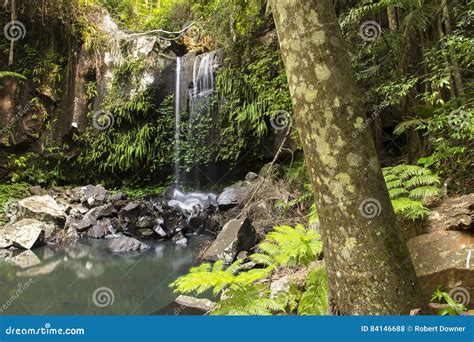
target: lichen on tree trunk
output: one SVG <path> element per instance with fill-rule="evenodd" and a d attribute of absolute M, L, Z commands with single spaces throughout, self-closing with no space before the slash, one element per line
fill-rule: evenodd
<path fill-rule="evenodd" d="M 325 258 L 330 282 L 331 296 L 342 314 L 370 315 L 377 314 L 407 314 L 411 309 L 425 307 L 407 247 L 396 224 L 395 217 L 370 132 L 366 127 L 366 118 L 360 99 L 362 95 L 358 89 L 331 0 L 272 0 L 272 6 L 288 77 L 293 104 L 294 118 L 299 131 L 321 221 L 321 232 L 325 246 Z"/>

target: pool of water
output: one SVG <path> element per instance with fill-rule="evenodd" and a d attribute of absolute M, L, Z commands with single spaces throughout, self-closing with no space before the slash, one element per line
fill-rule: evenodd
<path fill-rule="evenodd" d="M 0 315 L 148 315 L 168 306 L 177 296 L 168 285 L 178 277 L 186 273 L 195 263 L 195 255 L 199 246 L 207 237 L 193 236 L 186 247 L 176 245 L 169 241 L 156 242 L 144 241 L 152 248 L 144 252 L 127 253 L 122 255 L 112 254 L 106 250 L 107 240 L 84 240 L 56 252 L 48 247 L 42 247 L 26 253 L 23 258 L 16 258 L 16 265 L 0 261 Z"/>

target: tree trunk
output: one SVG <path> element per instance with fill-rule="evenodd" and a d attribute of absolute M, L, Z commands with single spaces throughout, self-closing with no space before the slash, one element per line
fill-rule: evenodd
<path fill-rule="evenodd" d="M 387 14 L 389 25 L 390 31 L 393 32 L 397 31 L 398 30 L 398 26 L 397 9 L 393 6 L 388 6 L 387 9 Z"/>
<path fill-rule="evenodd" d="M 456 85 L 457 95 L 461 97 L 465 97 L 465 93 L 462 78 L 460 71 L 459 65 L 454 51 L 449 47 L 450 58 L 451 56 L 452 71 L 455 84 Z M 450 9 L 447 0 L 443 0 L 443 17 L 447 35 L 452 35 L 451 20 Z M 463 98 L 461 98 L 460 101 L 463 102 Z"/>
<path fill-rule="evenodd" d="M 321 221 L 321 233 L 325 248 L 324 252 L 330 284 L 331 294 L 338 310 L 343 314 L 371 315 L 376 314 L 406 314 L 412 309 L 425 307 L 407 246 L 395 221 L 395 216 L 381 170 L 371 135 L 365 123 L 366 119 L 360 100 L 362 93 L 358 89 L 331 0 L 272 0 L 272 6 L 291 91 L 295 121 L 299 131 Z"/>

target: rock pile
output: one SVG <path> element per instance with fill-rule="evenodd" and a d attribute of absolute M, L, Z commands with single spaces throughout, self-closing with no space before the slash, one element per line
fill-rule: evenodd
<path fill-rule="evenodd" d="M 123 252 L 148 249 L 148 245 L 136 239 L 172 239 L 176 244 L 187 245 L 185 234 L 201 232 L 213 224 L 210 215 L 217 210 L 216 196 L 191 196 L 171 197 L 167 194 L 149 198 L 129 200 L 126 195 L 120 192 L 111 192 L 100 186 L 87 185 L 87 186 L 47 192 L 35 186 L 31 191 L 35 195 L 19 201 L 7 225 L 0 228 L 0 248 L 4 249 L 12 247 L 27 249 L 48 243 L 53 244 L 66 240 L 74 240 L 84 237 L 110 239 L 109 248 L 111 252 Z"/>

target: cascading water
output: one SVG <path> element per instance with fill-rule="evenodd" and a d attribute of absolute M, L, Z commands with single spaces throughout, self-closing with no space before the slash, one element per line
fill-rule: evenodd
<path fill-rule="evenodd" d="M 174 171 L 176 186 L 178 189 L 180 186 L 180 152 L 179 154 L 181 136 L 180 131 L 180 103 L 181 81 L 181 58 L 177 56 L 176 65 L 176 80 L 175 103 L 175 147 L 174 156 L 175 160 Z"/>
<path fill-rule="evenodd" d="M 209 53 L 202 55 L 195 59 L 193 67 L 193 81 L 192 86 L 189 90 L 189 107 L 191 118 L 196 115 L 204 108 L 206 108 L 209 103 L 210 96 L 214 93 L 215 87 L 215 73 L 217 50 Z"/>
<path fill-rule="evenodd" d="M 175 163 L 174 167 L 175 185 L 175 189 L 173 193 L 173 198 L 169 201 L 169 205 L 173 207 L 180 207 L 183 212 L 189 214 L 189 219 L 203 210 L 207 210 L 211 206 L 216 206 L 216 195 L 212 193 L 186 193 L 180 189 L 183 183 L 181 172 L 182 166 L 180 162 L 180 147 L 182 139 L 181 132 L 181 111 L 186 107 L 182 104 L 188 102 L 189 119 L 194 120 L 200 115 L 209 115 L 209 101 L 214 92 L 215 86 L 215 70 L 216 68 L 217 50 L 209 53 L 194 57 L 192 76 L 192 80 L 187 76 L 186 59 L 178 57 L 176 61 L 175 124 Z M 187 93 L 182 91 L 183 84 L 191 83 Z M 188 99 L 185 98 L 187 94 Z"/>

